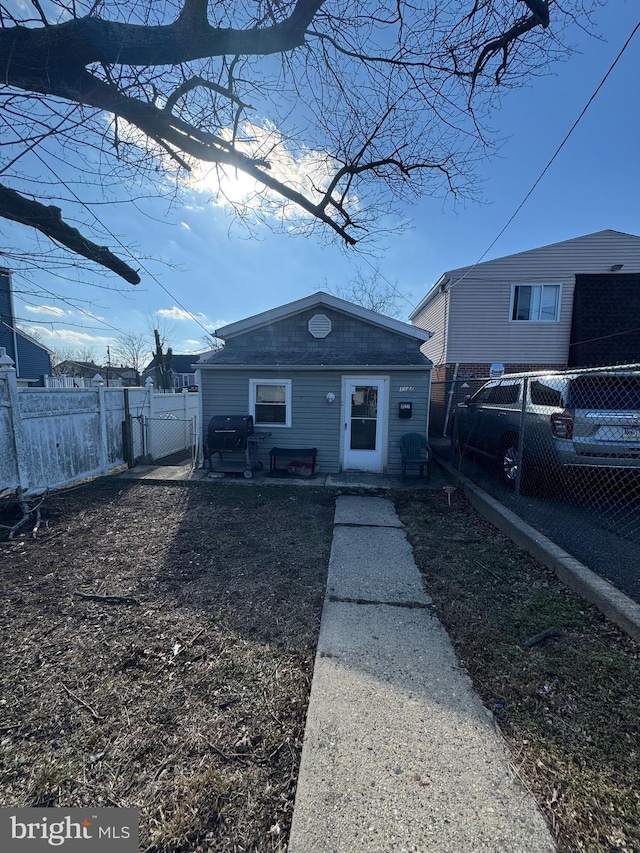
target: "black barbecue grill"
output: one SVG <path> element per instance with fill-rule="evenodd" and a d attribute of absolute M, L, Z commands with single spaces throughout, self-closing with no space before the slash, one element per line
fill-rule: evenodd
<path fill-rule="evenodd" d="M 249 415 L 233 415 L 229 416 L 219 415 L 212 417 L 209 423 L 205 443 L 206 453 L 210 470 L 222 473 L 243 473 L 245 478 L 250 479 L 253 475 L 253 471 L 262 468 L 262 463 L 258 461 L 258 443 L 268 437 L 271 433 L 258 433 L 254 431 L 253 417 Z M 214 464 L 212 457 L 217 454 L 217 460 Z"/>

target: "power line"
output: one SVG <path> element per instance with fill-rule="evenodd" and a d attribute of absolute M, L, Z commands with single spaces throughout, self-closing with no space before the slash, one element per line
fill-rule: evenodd
<path fill-rule="evenodd" d="M 640 27 L 640 22 L 638 22 L 582 110 L 540 174 L 504 226 L 476 262 L 458 279 L 447 289 L 450 290 L 466 278 L 482 261 L 504 233 L 533 193 L 571 136 L 621 58 Z"/>
<path fill-rule="evenodd" d="M 35 156 L 39 159 L 43 166 L 51 172 L 58 182 L 62 184 L 73 196 L 76 200 L 94 219 L 100 226 L 144 271 L 181 309 L 185 311 L 194 322 L 207 334 L 211 334 L 211 331 L 205 327 L 195 315 L 185 307 L 179 299 L 172 294 L 166 286 L 161 283 L 157 277 L 146 268 L 142 262 L 135 258 L 131 252 L 111 230 L 102 221 L 89 206 L 88 204 L 81 200 L 75 192 L 68 184 L 53 168 L 52 166 L 43 159 L 37 151 L 34 151 Z M 119 332 L 122 330 L 115 330 Z"/>

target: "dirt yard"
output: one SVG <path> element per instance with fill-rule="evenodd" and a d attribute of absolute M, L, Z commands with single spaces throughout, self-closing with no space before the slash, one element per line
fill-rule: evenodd
<path fill-rule="evenodd" d="M 45 501 L 37 538 L 30 535 L 34 524 L 24 526 L 13 540 L 0 543 L 3 654 L 1 667 L 0 742 L 0 806 L 128 806 L 140 808 L 141 850 L 156 853 L 168 851 L 272 851 L 286 849 L 331 541 L 334 496 L 318 491 L 227 487 L 144 485 L 109 479 L 56 494 Z"/>
<path fill-rule="evenodd" d="M 286 850 L 331 541 L 335 493 L 307 488 L 189 484 L 161 485 L 106 479 L 47 497 L 36 538 L 29 523 L 10 541 L 0 542 L 3 655 L 0 667 L 0 806 L 130 806 L 140 808 L 141 850 L 150 853 L 266 853 Z M 560 853 L 637 853 L 640 849 L 640 660 L 637 646 L 475 514 L 458 492 L 450 504 L 440 491 L 393 495 L 427 585 L 462 662 L 511 747 L 513 769 L 537 799 L 557 839 Z M 551 627 L 546 639 L 526 644 Z M 18 517 L 5 514 L 0 523 L 10 524 Z"/>

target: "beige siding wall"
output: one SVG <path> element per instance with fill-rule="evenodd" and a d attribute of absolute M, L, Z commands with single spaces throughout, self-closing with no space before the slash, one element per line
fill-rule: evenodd
<path fill-rule="evenodd" d="M 448 294 L 438 292 L 426 307 L 414 320 L 414 324 L 419 328 L 432 332 L 433 336 L 421 346 L 421 351 L 435 364 L 443 363 L 446 359 L 446 333 Z"/>
<path fill-rule="evenodd" d="M 605 231 L 480 264 L 475 269 L 463 268 L 448 272 L 449 286 L 449 330 L 445 356 L 436 344 L 444 332 L 443 299 L 439 293 L 414 321 L 416 325 L 436 333 L 433 339 L 423 346 L 423 350 L 435 364 L 459 362 L 545 364 L 567 364 L 570 335 L 575 274 L 609 274 L 614 264 L 623 264 L 621 272 L 630 273 L 640 272 L 640 238 L 613 231 Z M 518 283 L 558 283 L 562 285 L 560 322 L 556 323 L 509 323 L 511 286 Z"/>
<path fill-rule="evenodd" d="M 525 273 L 525 278 L 518 279 L 522 283 L 556 283 L 561 285 L 560 319 L 558 323 L 510 322 L 511 288 L 515 275 L 506 271 L 502 275 L 493 273 L 490 278 L 466 279 L 450 291 L 450 307 L 451 317 L 448 350 L 448 362 L 497 362 L 566 363 L 570 338 L 574 283 L 574 276 L 562 278 L 557 274 Z M 481 299 L 477 292 L 481 288 Z"/>

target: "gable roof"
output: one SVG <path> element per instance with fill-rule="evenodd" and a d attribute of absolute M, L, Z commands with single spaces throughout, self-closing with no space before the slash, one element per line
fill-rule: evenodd
<path fill-rule="evenodd" d="M 215 336 L 225 340 L 287 318 L 306 310 L 318 307 L 327 307 L 358 318 L 387 330 L 425 342 L 431 337 L 432 333 L 387 316 L 375 312 L 322 291 L 318 291 L 306 297 L 244 319 L 223 327 L 215 331 Z"/>
<path fill-rule="evenodd" d="M 623 242 L 636 247 L 640 253 L 640 236 L 635 235 L 610 229 L 606 229 L 601 231 L 542 246 L 486 261 L 446 271 L 430 289 L 409 316 L 411 322 L 420 314 L 437 293 L 446 288 L 448 284 L 467 276 L 476 269 L 483 271 L 494 265 L 527 260 L 548 252 L 566 249 L 580 249 L 579 243 L 589 244 L 590 252 L 594 252 L 594 243 L 610 244 Z"/>
<path fill-rule="evenodd" d="M 194 373 L 193 365 L 197 362 L 201 354 L 172 354 L 170 368 L 173 373 Z M 143 373 L 151 370 L 156 367 L 157 363 L 155 354 L 150 363 L 144 368 Z"/>

